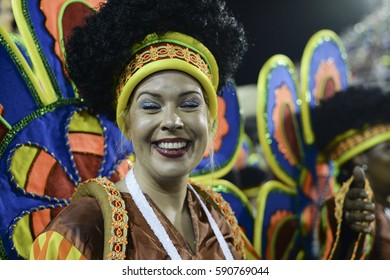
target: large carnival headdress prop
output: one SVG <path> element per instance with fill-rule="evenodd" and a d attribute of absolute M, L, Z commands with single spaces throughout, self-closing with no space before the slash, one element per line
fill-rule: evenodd
<path fill-rule="evenodd" d="M 0 214 L 1 258 L 18 259 L 28 259 L 32 241 L 56 214 L 68 204 L 79 183 L 92 177 L 105 176 L 115 181 L 123 177 L 129 168 L 127 159 L 131 152 L 130 144 L 124 139 L 116 125 L 102 116 L 90 113 L 65 73 L 64 60 L 64 41 L 74 26 L 83 24 L 86 15 L 98 8 L 100 0 L 56 0 L 12 0 L 13 11 L 21 37 L 10 34 L 0 27 L 0 76 L 2 87 L 0 97 Z"/>
<path fill-rule="evenodd" d="M 337 35 L 329 30 L 321 30 L 312 36 L 305 47 L 300 67 L 300 83 L 296 73 L 296 67 L 290 59 L 283 55 L 276 55 L 272 57 L 265 63 L 260 72 L 258 82 L 258 110 L 257 116 L 259 139 L 268 164 L 275 178 L 261 187 L 258 197 L 258 213 L 255 224 L 255 236 L 254 245 L 262 257 L 268 259 L 312 258 L 317 254 L 312 251 L 313 239 L 313 230 L 318 217 L 319 207 L 325 196 L 329 191 L 327 180 L 330 173 L 328 165 L 318 165 L 312 126 L 311 111 L 321 99 L 328 97 L 347 86 L 349 77 L 345 51 Z"/>

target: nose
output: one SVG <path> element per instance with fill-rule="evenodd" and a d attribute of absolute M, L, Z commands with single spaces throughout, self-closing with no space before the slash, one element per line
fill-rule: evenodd
<path fill-rule="evenodd" d="M 163 130 L 168 130 L 170 131 L 183 128 L 184 125 L 182 120 L 177 112 L 173 109 L 168 109 L 165 113 L 162 121 L 161 126 Z"/>

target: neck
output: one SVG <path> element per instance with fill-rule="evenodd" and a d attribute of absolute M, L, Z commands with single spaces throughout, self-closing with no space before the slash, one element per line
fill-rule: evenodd
<path fill-rule="evenodd" d="M 185 201 L 187 193 L 187 185 L 189 176 L 179 177 L 181 178 L 169 179 L 171 178 L 157 180 L 149 173 L 145 174 L 142 169 L 135 166 L 134 170 L 134 174 L 137 182 L 142 192 L 148 195 L 158 207 L 169 219 L 172 223 L 176 224 L 177 219 L 181 216 L 185 206 Z"/>
<path fill-rule="evenodd" d="M 185 184 L 184 188 L 178 188 L 179 191 L 173 192 L 168 192 L 166 188 L 161 189 L 157 188 L 158 184 L 147 185 L 148 180 L 143 181 L 142 173 L 137 173 L 137 169 L 133 167 L 134 169 L 130 171 L 132 173 L 130 178 L 127 178 L 116 183 L 116 185 L 121 192 L 125 189 L 131 193 L 136 203 L 142 203 L 136 205 L 140 208 L 140 205 L 147 215 L 146 217 L 151 217 L 152 221 L 155 221 L 153 217 L 157 217 L 151 213 L 154 211 L 149 207 L 143 207 L 143 201 L 145 201 L 142 192 L 146 193 L 182 235 L 184 237 L 192 251 L 194 252 L 195 248 L 195 236 L 193 230 L 191 217 L 186 203 L 187 183 Z M 158 222 L 153 224 L 158 228 L 159 223 Z"/>

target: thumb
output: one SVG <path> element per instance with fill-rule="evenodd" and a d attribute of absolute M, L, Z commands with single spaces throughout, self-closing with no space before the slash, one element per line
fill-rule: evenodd
<path fill-rule="evenodd" d="M 359 166 L 355 166 L 353 170 L 353 176 L 354 178 L 350 188 L 353 188 L 364 189 L 366 176 L 364 170 Z"/>

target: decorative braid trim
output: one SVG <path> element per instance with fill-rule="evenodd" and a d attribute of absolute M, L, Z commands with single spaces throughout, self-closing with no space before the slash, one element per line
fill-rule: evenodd
<path fill-rule="evenodd" d="M 236 219 L 235 214 L 232 210 L 229 203 L 224 200 L 221 194 L 216 192 L 210 188 L 200 184 L 191 180 L 190 179 L 190 184 L 200 191 L 200 195 L 207 201 L 209 197 L 210 198 L 213 206 L 220 212 L 228 223 L 233 232 L 234 239 L 233 240 L 233 244 L 240 258 L 245 258 L 245 247 L 243 239 L 241 234 L 241 230 Z"/>
<path fill-rule="evenodd" d="M 117 89 L 117 97 L 121 93 L 123 88 L 129 79 L 140 69 L 144 66 L 152 62 L 160 60 L 169 59 L 179 59 L 188 63 L 196 67 L 202 72 L 211 80 L 212 76 L 208 65 L 205 61 L 197 52 L 179 44 L 171 42 L 172 43 L 159 43 L 148 46 L 142 49 L 134 55 L 134 59 L 129 63 L 119 81 Z"/>
<path fill-rule="evenodd" d="M 348 181 L 344 182 L 340 190 L 336 193 L 335 198 L 335 211 L 334 213 L 337 224 L 336 235 L 335 240 L 330 253 L 328 257 L 328 259 L 333 259 L 333 256 L 336 249 L 337 248 L 340 237 L 341 231 L 341 226 L 343 218 L 343 210 L 345 197 L 353 180 L 352 176 Z"/>
<path fill-rule="evenodd" d="M 343 219 L 344 200 L 352 182 L 354 178 L 352 177 L 345 182 L 344 182 L 340 190 L 336 193 L 335 198 L 335 210 L 334 214 L 337 222 L 336 236 L 330 253 L 327 259 L 333 259 L 333 256 L 338 245 L 341 233 L 341 227 Z M 357 250 L 361 241 L 364 235 L 360 232 L 357 239 L 355 242 L 353 249 L 352 254 L 350 259 L 352 260 L 356 259 Z M 368 180 L 366 178 L 365 183 L 365 189 L 368 193 L 368 199 L 371 200 L 373 194 Z M 364 258 L 368 253 L 368 245 L 365 239 L 363 252 L 361 258 Z"/>
<path fill-rule="evenodd" d="M 381 125 L 376 125 L 372 127 L 367 128 L 367 129 L 360 133 L 355 134 L 343 140 L 339 143 L 333 148 L 331 149 L 332 151 L 330 154 L 331 159 L 334 160 L 338 158 L 346 152 L 350 150 L 352 148 L 376 135 L 386 132 L 390 131 L 390 125 L 384 124 L 379 124 Z"/>
<path fill-rule="evenodd" d="M 110 213 L 111 221 L 111 227 L 108 232 L 105 227 L 105 238 L 104 236 L 105 247 L 104 245 L 105 251 L 106 259 L 111 260 L 123 260 L 127 257 L 125 256 L 127 242 L 128 223 L 129 219 L 125 207 L 125 203 L 122 198 L 119 190 L 115 187 L 114 183 L 110 181 L 105 177 L 99 177 L 90 179 L 81 184 L 80 184 L 79 188 L 81 188 L 88 183 L 92 182 L 102 186 L 106 194 L 106 198 L 110 208 L 111 208 L 111 215 Z M 106 218 L 104 215 L 106 207 L 102 207 L 103 217 Z M 109 248 L 110 249 L 106 250 L 107 247 L 106 242 L 108 242 Z M 109 236 L 106 235 L 109 231 Z M 105 221 L 105 225 L 108 223 Z"/>

